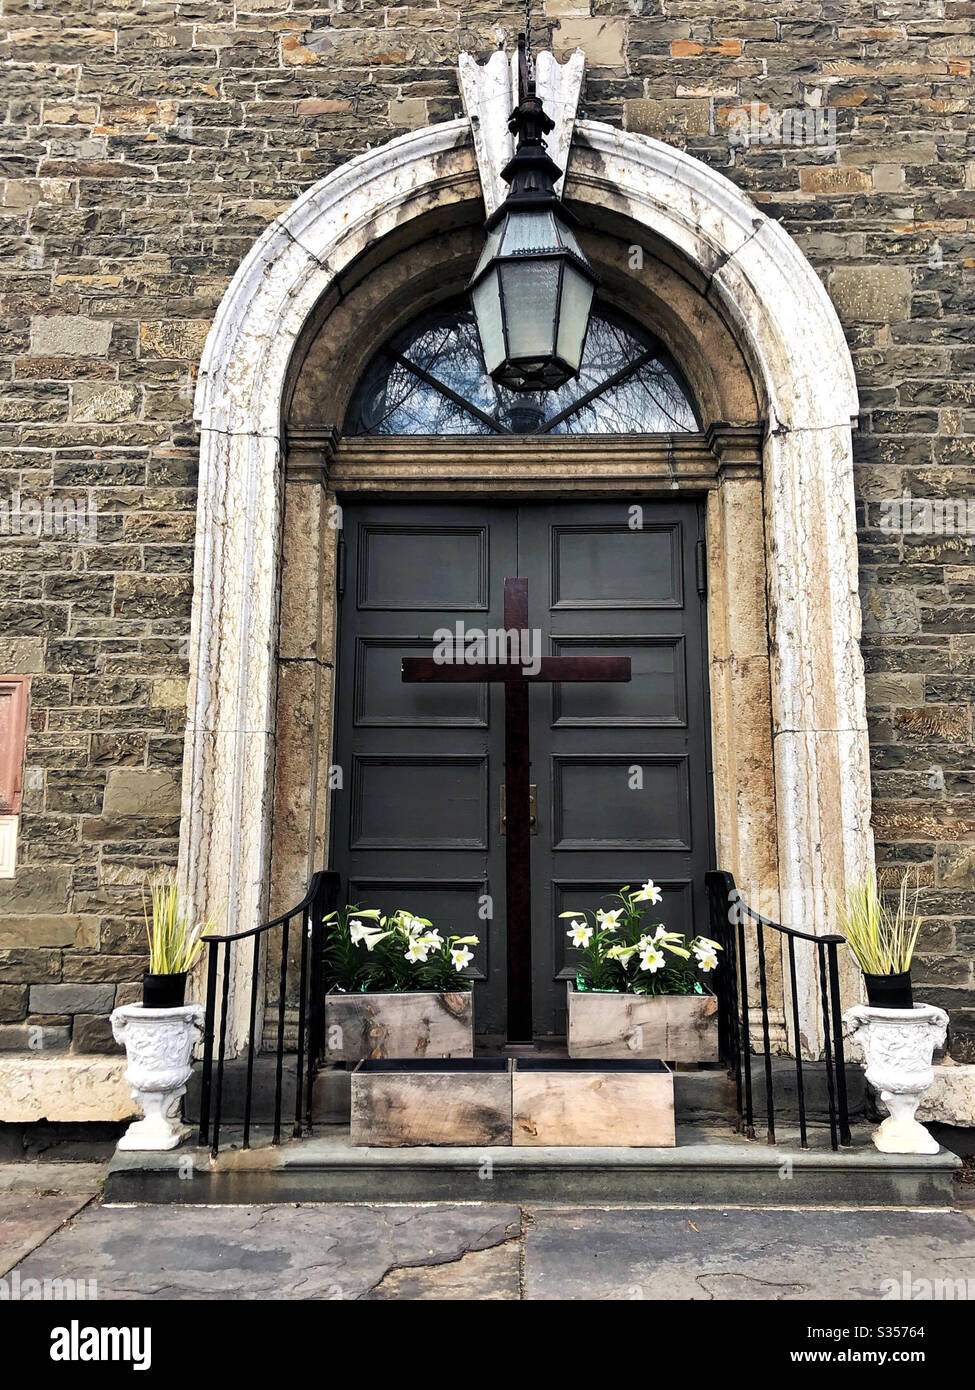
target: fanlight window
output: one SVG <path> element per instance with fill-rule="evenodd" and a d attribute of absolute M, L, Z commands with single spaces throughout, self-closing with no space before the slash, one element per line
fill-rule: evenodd
<path fill-rule="evenodd" d="M 478 435 L 543 433 L 560 434 L 649 434 L 697 431 L 699 427 L 689 395 L 677 368 L 661 345 L 632 322 L 593 309 L 578 378 L 553 391 L 518 394 L 498 385 L 488 376 L 473 315 L 467 305 L 437 310 L 413 322 L 391 340 L 372 360 L 351 401 L 345 428 L 346 435 Z"/>

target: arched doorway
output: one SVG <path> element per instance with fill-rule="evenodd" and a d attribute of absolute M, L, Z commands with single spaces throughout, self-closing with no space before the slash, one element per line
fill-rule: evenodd
<path fill-rule="evenodd" d="M 481 241 L 479 183 L 467 124 L 455 122 L 416 133 L 357 159 L 310 191 L 261 241 L 241 268 L 208 339 L 198 401 L 203 447 L 191 686 L 190 746 L 184 781 L 183 866 L 195 896 L 228 904 L 240 929 L 255 921 L 270 894 L 282 902 L 326 858 L 328 833 L 323 782 L 332 763 L 334 583 L 338 533 L 329 520 L 335 495 L 369 498 L 690 497 L 705 498 L 710 597 L 707 642 L 717 855 L 774 910 L 790 914 L 777 898 L 792 898 L 808 926 L 825 929 L 833 900 L 869 857 L 869 807 L 849 435 L 856 402 L 848 352 L 825 292 L 792 241 L 720 176 L 664 144 L 579 122 L 566 194 L 583 213 L 608 308 L 629 311 L 664 342 L 686 377 L 702 429 L 643 437 L 552 434 L 544 441 L 511 434 L 499 463 L 493 438 L 396 440 L 341 436 L 348 401 L 379 346 L 415 317 L 461 290 Z M 244 1022 L 232 1001 L 230 1037 L 241 1037 Z M 801 989 L 814 997 L 815 975 L 801 971 Z"/>

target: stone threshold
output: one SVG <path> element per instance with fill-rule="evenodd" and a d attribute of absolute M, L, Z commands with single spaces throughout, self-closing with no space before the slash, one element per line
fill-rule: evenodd
<path fill-rule="evenodd" d="M 272 1146 L 265 1131 L 255 1134 L 252 1148 L 243 1151 L 233 1130 L 221 1138 L 226 1146 L 213 1162 L 207 1150 L 187 1146 L 167 1153 L 117 1153 L 109 1166 L 104 1195 L 106 1203 L 247 1204 L 310 1202 L 422 1202 L 455 1201 L 529 1202 L 559 1205 L 614 1204 L 780 1207 L 951 1207 L 953 1179 L 962 1162 L 944 1148 L 934 1156 L 884 1155 L 872 1146 L 869 1127 L 856 1127 L 852 1147 L 832 1152 L 826 1133 L 811 1133 L 809 1150 L 799 1149 L 797 1134 L 785 1130 L 774 1146 L 716 1127 L 678 1126 L 676 1148 L 354 1148 L 346 1127 L 329 1126 L 306 1138 Z"/>

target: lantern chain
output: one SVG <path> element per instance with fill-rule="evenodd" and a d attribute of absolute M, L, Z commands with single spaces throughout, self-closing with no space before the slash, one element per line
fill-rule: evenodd
<path fill-rule="evenodd" d="M 524 46 L 526 77 L 527 90 L 534 91 L 534 66 L 532 50 L 531 11 L 531 0 L 525 0 L 524 15 Z"/>

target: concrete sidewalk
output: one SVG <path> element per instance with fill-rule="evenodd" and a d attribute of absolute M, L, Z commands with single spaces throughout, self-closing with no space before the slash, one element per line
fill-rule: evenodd
<path fill-rule="evenodd" d="M 574 1208 L 491 1204 L 130 1207 L 83 1206 L 86 1194 L 78 1193 L 78 1214 L 49 1207 L 49 1221 L 36 1225 L 37 1247 L 16 1266 L 21 1278 L 96 1280 L 99 1299 L 207 1299 L 736 1300 L 875 1300 L 917 1290 L 919 1280 L 968 1280 L 975 1294 L 975 1222 L 960 1210 L 639 1208 L 635 1207 Z"/>

